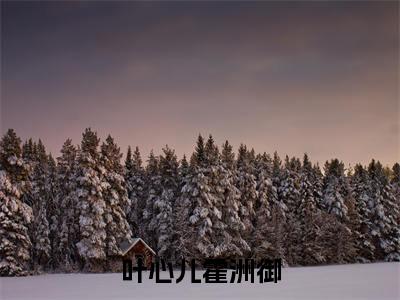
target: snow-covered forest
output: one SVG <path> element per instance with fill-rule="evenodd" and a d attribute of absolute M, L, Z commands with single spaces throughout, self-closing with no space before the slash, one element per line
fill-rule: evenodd
<path fill-rule="evenodd" d="M 11 128 L 0 140 L 0 274 L 5 277 L 46 272 L 108 271 L 107 258 L 120 253 L 119 242 L 134 237 L 142 237 L 160 256 L 174 262 L 180 262 L 181 257 L 202 260 L 206 258 L 282 258 L 286 265 L 293 266 L 400 260 L 400 166 L 397 162 L 392 168 L 383 166 L 379 161 L 372 160 L 368 166 L 358 165 L 348 169 L 338 158 L 327 161 L 322 168 L 305 154 L 303 158 L 289 157 L 280 158 L 278 154 L 258 153 L 242 144 L 236 154 L 228 141 L 219 147 L 210 136 L 205 139 L 199 135 L 193 154 L 179 160 L 172 148 L 166 146 L 158 157 L 151 152 L 147 158 L 142 158 L 139 148 L 129 148 L 125 157 L 111 136 L 101 142 L 94 130 L 85 129 L 79 147 L 67 139 L 61 149 L 60 156 L 55 159 L 50 155 L 41 141 L 28 140 L 23 142 Z"/>

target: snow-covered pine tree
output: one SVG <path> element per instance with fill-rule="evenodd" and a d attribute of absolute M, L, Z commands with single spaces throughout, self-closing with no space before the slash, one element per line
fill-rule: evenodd
<path fill-rule="evenodd" d="M 185 178 L 187 174 L 188 175 L 190 171 L 190 167 L 185 154 L 183 157 L 180 162 L 178 171 L 180 180 L 180 188 L 182 188 L 184 184 L 183 178 Z"/>
<path fill-rule="evenodd" d="M 371 211 L 372 227 L 372 234 L 375 240 L 376 254 L 376 259 L 383 259 L 391 261 L 400 261 L 400 230 L 396 220 L 398 218 L 399 208 L 394 197 L 388 178 L 382 166 L 379 161 L 372 160 L 368 167 L 368 171 L 370 179 L 370 184 L 372 193 L 368 207 Z"/>
<path fill-rule="evenodd" d="M 18 137 L 13 129 L 9 129 L 3 137 L 0 144 L 1 149 L 0 154 L 0 164 L 13 184 L 17 184 L 19 188 L 23 193 L 30 189 L 28 178 L 29 170 L 26 165 L 22 159 L 21 139 Z"/>
<path fill-rule="evenodd" d="M 29 234 L 29 227 L 33 217 L 32 211 L 31 207 L 22 201 L 23 194 L 29 189 L 28 174 L 28 169 L 22 158 L 21 141 L 13 129 L 9 129 L 0 141 L 0 276 L 19 276 L 28 274 L 31 260 L 31 248 L 32 246 Z"/>
<path fill-rule="evenodd" d="M 170 260 L 176 256 L 172 248 L 174 224 L 174 213 L 173 209 L 175 206 L 175 201 L 179 194 L 178 162 L 174 150 L 167 146 L 163 149 L 163 153 L 159 159 L 159 169 L 161 177 L 161 187 L 162 189 L 160 197 L 153 203 L 153 210 L 154 220 L 156 223 L 155 229 L 156 247 L 158 255 L 167 259 Z"/>
<path fill-rule="evenodd" d="M 325 169 L 324 186 L 322 205 L 323 207 L 328 213 L 336 215 L 341 221 L 345 221 L 347 217 L 347 208 L 345 204 L 346 197 L 348 197 L 351 193 L 345 173 L 344 164 L 337 159 L 334 159 L 329 162 L 327 161 L 324 168 Z"/>
<path fill-rule="evenodd" d="M 190 159 L 190 165 L 192 168 L 196 167 L 203 168 L 207 166 L 206 162 L 206 158 L 205 147 L 204 138 L 200 135 L 199 134 L 196 145 L 195 150 Z"/>
<path fill-rule="evenodd" d="M 345 253 L 347 255 L 346 260 L 349 263 L 364 262 L 368 261 L 360 256 L 359 253 L 360 253 L 359 249 L 363 247 L 363 237 L 360 231 L 361 226 L 361 217 L 358 211 L 357 206 L 357 200 L 353 197 L 348 197 L 346 200 L 346 205 L 348 209 L 347 215 L 348 217 L 344 225 L 346 225 L 349 231 L 352 240 L 349 242 L 349 246 L 352 246 L 347 249 L 352 251 Z M 365 250 L 368 251 L 368 249 Z"/>
<path fill-rule="evenodd" d="M 154 204 L 160 199 L 162 191 L 161 186 L 161 179 L 159 165 L 159 158 L 154 155 L 153 151 L 151 151 L 149 156 L 148 163 L 146 167 L 146 205 L 143 211 L 143 224 L 141 225 L 144 229 L 143 235 L 146 240 L 151 247 L 155 249 L 156 247 L 156 233 L 157 223 L 156 216 L 154 210 Z"/>
<path fill-rule="evenodd" d="M 255 168 L 257 184 L 257 200 L 255 204 L 256 217 L 255 220 L 255 234 L 253 235 L 252 244 L 253 254 L 257 259 L 262 258 L 266 255 L 265 250 L 270 243 L 268 241 L 269 226 L 270 226 L 269 222 L 271 218 L 271 210 L 273 201 L 271 198 L 271 193 L 276 192 L 276 188 L 273 186 L 271 178 L 272 174 L 272 161 L 268 155 L 265 153 L 262 155 L 257 155 L 256 159 Z"/>
<path fill-rule="evenodd" d="M 34 214 L 34 234 L 36 234 L 33 239 L 34 241 L 33 257 L 34 261 L 34 266 L 35 270 L 49 269 L 49 261 L 51 257 L 51 246 L 49 236 L 50 232 L 49 227 L 49 223 L 47 219 L 46 201 L 41 201 L 37 204 L 36 211 Z"/>
<path fill-rule="evenodd" d="M 255 213 L 254 206 L 257 200 L 258 195 L 257 190 L 257 186 L 256 179 L 254 175 L 254 166 L 251 160 L 251 154 L 247 149 L 246 145 L 241 144 L 238 151 L 237 166 L 237 177 L 236 186 L 239 190 L 241 194 L 240 203 L 241 201 L 240 212 L 240 216 L 246 228 L 243 231 L 243 237 L 247 242 L 251 243 L 251 237 L 253 233 L 254 229 Z"/>
<path fill-rule="evenodd" d="M 104 218 L 106 234 L 106 255 L 111 256 L 120 254 L 120 243 L 127 240 L 131 240 L 132 234 L 125 212 L 127 211 L 130 204 L 124 177 L 124 170 L 121 161 L 122 155 L 119 148 L 109 134 L 105 141 L 101 146 L 101 150 L 100 163 L 104 179 L 107 183 L 102 193 L 105 203 Z"/>
<path fill-rule="evenodd" d="M 187 230 L 188 226 L 189 211 L 190 205 L 187 204 L 188 200 L 179 195 L 175 202 L 175 209 L 173 210 L 174 216 L 174 230 L 173 247 L 175 255 L 174 259 L 174 263 L 179 264 L 182 258 L 190 257 L 189 249 L 185 247 L 189 246 L 185 243 L 188 238 L 189 234 Z M 185 154 L 180 162 L 178 171 L 179 177 L 179 194 L 181 195 L 182 190 L 186 183 L 186 181 L 190 176 L 192 169 L 187 161 Z"/>
<path fill-rule="evenodd" d="M 391 182 L 393 194 L 394 196 L 398 207 L 400 207 L 400 165 L 399 163 L 395 163 L 392 168 L 392 173 Z M 398 216 L 397 223 L 400 224 L 400 216 Z"/>
<path fill-rule="evenodd" d="M 286 155 L 284 167 L 281 174 L 280 180 L 280 184 L 278 190 L 278 195 L 280 200 L 285 203 L 290 213 L 295 213 L 300 204 L 300 198 L 299 173 L 301 166 L 300 162 L 294 158 L 290 159 Z"/>
<path fill-rule="evenodd" d="M 317 207 L 322 210 L 323 198 L 323 183 L 324 175 L 323 175 L 319 165 L 317 161 L 317 163 L 313 165 L 313 170 L 312 175 L 313 173 L 313 178 L 311 179 L 311 183 L 313 187 L 314 193 L 314 197 L 316 201 Z"/>
<path fill-rule="evenodd" d="M 103 193 L 107 188 L 108 184 L 104 179 L 104 171 L 99 168 L 99 151 L 98 153 L 99 140 L 97 133 L 88 128 L 84 132 L 79 153 L 77 158 L 76 179 L 76 189 L 79 213 L 79 234 L 78 241 L 76 245 L 85 270 L 90 271 L 102 270 L 106 256 L 106 234 L 104 216 L 106 206 Z"/>
<path fill-rule="evenodd" d="M 300 207 L 306 209 L 308 206 L 314 212 L 317 206 L 315 196 L 314 189 L 312 185 L 312 180 L 315 176 L 313 167 L 309 158 L 306 152 L 303 157 L 303 162 L 300 171 L 299 178 L 299 182 L 300 194 L 301 198 Z"/>
<path fill-rule="evenodd" d="M 287 220 L 286 216 L 288 209 L 284 202 L 278 197 L 278 189 L 280 185 L 280 179 L 282 175 L 281 161 L 277 152 L 275 150 L 272 162 L 271 177 L 271 183 L 272 185 L 268 191 L 269 184 L 267 181 L 263 183 L 262 176 L 258 176 L 258 185 L 257 187 L 260 200 L 264 195 L 262 191 L 267 187 L 267 203 L 264 202 L 262 205 L 268 205 L 264 209 L 258 208 L 257 211 L 257 218 L 255 236 L 255 240 L 253 243 L 253 254 L 256 259 L 272 258 L 282 258 L 284 265 L 287 265 L 287 261 L 285 257 L 284 240 L 285 230 L 285 224 Z M 264 173 L 262 165 L 266 163 L 268 168 L 268 160 L 270 159 L 264 157 L 260 160 L 266 162 L 262 163 L 258 162 L 259 167 L 258 168 Z M 268 210 L 270 217 L 266 217 L 263 211 Z M 269 171 L 265 172 L 268 176 Z"/>
<path fill-rule="evenodd" d="M 79 235 L 79 214 L 78 203 L 76 195 L 76 186 L 77 182 L 75 178 L 77 162 L 77 149 L 72 143 L 72 139 L 67 139 L 63 145 L 61 151 L 61 155 L 57 159 L 57 170 L 56 174 L 57 190 L 56 197 L 59 208 L 58 208 L 61 212 L 59 222 L 59 231 L 58 244 L 55 248 L 55 255 L 57 259 L 58 265 L 62 270 L 69 271 L 76 270 L 79 266 L 77 265 L 78 261 L 78 252 L 76 246 Z"/>
<path fill-rule="evenodd" d="M 29 235 L 28 228 L 33 216 L 31 208 L 21 200 L 21 192 L 11 181 L 8 177 L 5 171 L 0 164 L 0 276 L 16 276 L 27 275 L 29 271 L 29 267 L 31 256 L 30 251 L 32 246 Z"/>
<path fill-rule="evenodd" d="M 201 260 L 205 258 L 215 257 L 215 250 L 213 242 L 214 236 L 212 218 L 218 218 L 218 212 L 215 216 L 214 205 L 215 201 L 211 183 L 210 168 L 209 159 L 213 157 L 212 153 L 216 150 L 211 148 L 206 154 L 206 148 L 203 137 L 199 135 L 195 151 L 191 158 L 191 172 L 185 177 L 185 184 L 182 189 L 179 207 L 187 207 L 187 209 L 181 210 L 182 218 L 186 220 L 186 224 L 181 231 L 183 243 L 182 249 L 186 249 L 189 257 Z"/>
<path fill-rule="evenodd" d="M 213 225 L 214 231 L 213 239 L 214 237 L 215 256 L 220 257 L 234 259 L 245 257 L 249 254 L 251 249 L 249 245 L 244 239 L 241 232 L 245 229 L 245 225 L 240 217 L 240 209 L 241 205 L 240 198 L 240 192 L 235 185 L 237 179 L 237 175 L 235 161 L 235 156 L 231 146 L 227 140 L 223 145 L 220 157 L 216 162 L 214 169 L 213 175 L 215 198 L 213 215 L 214 215 Z"/>
<path fill-rule="evenodd" d="M 255 204 L 255 208 L 258 221 L 262 223 L 268 218 L 270 217 L 270 213 L 271 205 L 274 201 L 272 199 L 277 192 L 272 182 L 272 160 L 269 155 L 264 152 L 262 155 L 257 155 L 255 162 L 255 173 L 257 185 L 257 192 L 258 196 Z M 258 218 L 261 217 L 261 219 Z"/>
<path fill-rule="evenodd" d="M 353 233 L 355 246 L 357 250 L 357 260 L 364 262 L 374 261 L 374 256 L 375 248 L 372 237 L 371 232 L 372 223 L 370 218 L 371 212 L 368 207 L 368 203 L 370 203 L 370 199 L 371 194 L 369 182 L 368 172 L 361 164 L 357 164 L 354 169 L 354 172 L 351 178 L 351 184 L 355 207 L 357 215 L 352 217 L 349 222 L 353 222 L 351 228 Z"/>
<path fill-rule="evenodd" d="M 36 151 L 34 143 L 32 139 L 33 138 L 31 138 L 26 141 L 25 142 L 22 147 L 22 157 L 25 163 L 30 163 L 34 161 L 35 159 L 35 153 Z"/>
<path fill-rule="evenodd" d="M 324 263 L 326 261 L 322 254 L 321 245 L 318 245 L 316 241 L 323 234 L 320 229 L 320 225 L 317 221 L 321 219 L 321 212 L 317 207 L 318 200 L 316 199 L 321 193 L 315 183 L 318 177 L 315 170 L 312 165 L 307 154 L 304 154 L 303 161 L 299 176 L 299 187 L 300 203 L 296 217 L 299 222 L 299 228 L 296 228 L 296 232 L 300 237 L 300 242 L 298 255 L 299 259 L 298 263 L 302 265 L 314 265 Z"/>
<path fill-rule="evenodd" d="M 136 236 L 144 236 L 143 227 L 143 212 L 145 208 L 146 203 L 145 194 L 145 177 L 144 170 L 142 166 L 142 161 L 140 152 L 138 147 L 136 147 L 133 155 L 130 147 L 128 147 L 127 155 L 125 162 L 125 179 L 127 186 L 128 192 L 128 196 L 130 200 L 131 204 L 128 214 L 128 221 L 130 224 L 132 232 Z"/>
<path fill-rule="evenodd" d="M 57 167 L 56 162 L 50 152 L 47 159 L 48 165 L 47 179 L 48 191 L 47 216 L 49 224 L 49 230 L 50 228 L 49 236 L 51 247 L 50 262 L 53 269 L 59 265 L 56 249 L 60 241 L 60 222 L 62 213 L 59 209 L 59 204 L 57 196 L 58 185 L 57 180 Z"/>
<path fill-rule="evenodd" d="M 22 148 L 22 159 L 27 171 L 26 180 L 28 184 L 28 185 L 25 189 L 25 193 L 23 193 L 23 195 L 22 200 L 32 208 L 34 200 L 32 196 L 33 169 L 36 162 L 36 159 L 37 145 L 31 138 L 25 142 Z"/>
<path fill-rule="evenodd" d="M 281 182 L 281 178 L 283 175 L 283 171 L 282 162 L 277 152 L 275 151 L 273 156 L 272 167 L 272 182 L 274 189 L 272 189 L 270 196 L 270 201 L 272 206 L 279 206 L 279 210 L 282 212 L 277 214 L 280 215 L 285 216 L 288 209 L 287 205 L 283 202 L 279 195 L 279 189 Z"/>
<path fill-rule="evenodd" d="M 31 192 L 33 205 L 32 205 L 34 220 L 31 232 L 33 244 L 33 254 L 32 254 L 34 266 L 37 270 L 50 268 L 49 267 L 51 256 L 50 228 L 47 211 L 52 194 L 51 187 L 49 183 L 50 178 L 48 157 L 44 146 L 41 140 L 39 140 L 36 147 L 32 178 L 32 183 L 31 181 L 32 188 Z"/>
<path fill-rule="evenodd" d="M 300 255 L 301 253 L 301 236 L 299 232 L 301 226 L 299 219 L 299 215 L 297 211 L 300 204 L 300 190 L 299 173 L 301 168 L 301 164 L 299 160 L 295 158 L 290 159 L 286 155 L 284 167 L 281 172 L 280 180 L 278 190 L 278 195 L 280 202 L 284 203 L 287 208 L 287 210 L 285 214 L 286 218 L 283 225 L 284 229 L 284 239 L 285 259 L 289 265 L 298 265 L 301 259 Z"/>

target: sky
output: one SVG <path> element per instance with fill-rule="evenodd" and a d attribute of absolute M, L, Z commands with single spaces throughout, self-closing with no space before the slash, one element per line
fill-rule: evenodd
<path fill-rule="evenodd" d="M 157 153 L 167 144 L 175 149 L 179 156 L 192 153 L 197 136 L 211 134 L 220 146 L 227 138 L 236 150 L 241 142 L 257 151 L 302 156 L 306 151 L 315 162 L 337 157 L 347 164 L 368 163 L 372 157 L 388 165 L 400 160 L 399 53 L 399 1 L 318 2 L 309 1 L 299 2 L 145 2 L 107 1 L 65 2 L 59 1 L 15 2 L 1 1 L 1 97 L 0 134 L 13 127 L 21 138 L 41 138 L 51 152 L 57 156 L 64 141 L 70 136 L 77 145 L 86 126 L 95 129 L 102 139 L 110 133 L 125 152 L 128 145 L 139 146 L 144 156 L 152 149 Z"/>

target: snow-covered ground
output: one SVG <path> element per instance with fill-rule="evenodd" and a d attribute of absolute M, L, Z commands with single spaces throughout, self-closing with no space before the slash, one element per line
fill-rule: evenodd
<path fill-rule="evenodd" d="M 330 266 L 318 267 L 288 268 L 282 270 L 282 280 L 277 283 L 266 283 L 204 284 L 190 284 L 190 271 L 186 273 L 185 278 L 182 283 L 163 284 L 148 280 L 148 273 L 144 273 L 143 284 L 138 284 L 134 273 L 133 281 L 122 281 L 122 274 L 57 274 L 27 277 L 23 278 L 0 278 L 0 300 L 17 299 L 38 299 L 42 300 L 73 299 L 210 299 L 400 299 L 400 263 L 379 263 L 375 264 Z M 166 279 L 167 272 L 161 276 Z M 199 271 L 198 277 L 204 273 Z"/>

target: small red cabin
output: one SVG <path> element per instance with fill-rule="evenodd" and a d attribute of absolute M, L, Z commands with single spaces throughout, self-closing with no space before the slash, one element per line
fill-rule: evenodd
<path fill-rule="evenodd" d="M 122 260 L 125 259 L 132 260 L 132 265 L 135 266 L 137 265 L 137 259 L 141 256 L 143 263 L 144 267 L 148 269 L 151 267 L 151 263 L 153 262 L 156 255 L 155 251 L 145 242 L 140 238 L 135 238 L 130 241 L 127 240 L 122 242 L 119 246 L 121 251 L 121 255 L 113 257 L 109 260 L 109 268 L 114 272 L 122 272 Z"/>

